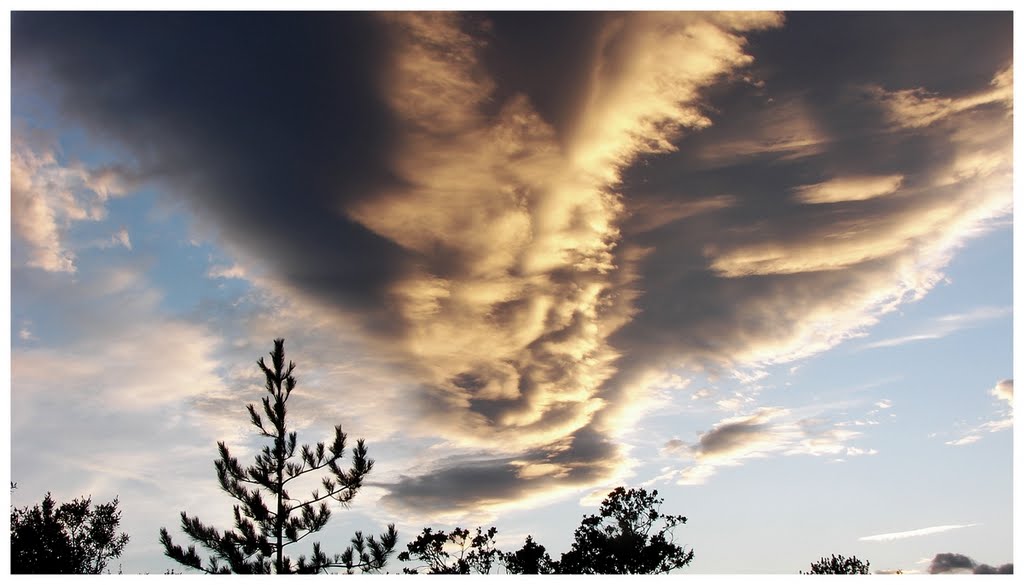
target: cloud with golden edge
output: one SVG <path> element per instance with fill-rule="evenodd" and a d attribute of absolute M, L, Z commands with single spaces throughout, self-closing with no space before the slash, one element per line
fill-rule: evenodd
<path fill-rule="evenodd" d="M 471 24 L 459 14 L 390 14 L 384 18 L 396 29 L 400 55 L 390 77 L 391 104 L 406 128 L 393 164 L 409 185 L 347 209 L 354 219 L 424 258 L 419 270 L 396 284 L 393 293 L 411 330 L 403 343 L 428 373 L 448 429 L 477 445 L 483 436 L 493 448 L 514 450 L 548 444 L 585 425 L 605 404 L 596 396 L 617 355 L 605 339 L 630 317 L 630 309 L 613 290 L 623 269 L 612 261 L 624 209 L 614 191 L 619 171 L 640 154 L 672 150 L 671 141 L 684 129 L 707 125 L 693 104 L 698 90 L 721 74 L 749 62 L 739 32 L 779 23 L 777 14 L 734 18 L 673 14 L 667 23 L 643 14 L 611 18 L 594 51 L 600 55 L 593 69 L 588 98 L 566 147 L 522 95 L 513 95 L 492 118 L 481 112 L 494 87 L 477 57 L 484 43 L 466 30 Z"/>

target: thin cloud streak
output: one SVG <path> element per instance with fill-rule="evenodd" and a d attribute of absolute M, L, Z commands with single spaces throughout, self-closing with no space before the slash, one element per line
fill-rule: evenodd
<path fill-rule="evenodd" d="M 986 321 L 1003 318 L 1012 315 L 1013 311 L 1012 307 L 983 307 L 969 312 L 943 316 L 933 319 L 933 325 L 926 331 L 910 335 L 876 341 L 860 346 L 857 350 L 877 349 L 881 348 L 894 347 L 918 341 L 940 339 L 957 332 L 977 325 Z"/>
<path fill-rule="evenodd" d="M 1002 412 L 1002 417 L 987 421 L 970 429 L 962 437 L 945 442 L 946 445 L 955 446 L 961 446 L 973 444 L 981 440 L 985 433 L 992 433 L 1013 429 L 1014 419 L 1013 386 L 1013 379 L 1000 380 L 988 393 L 997 399 L 1006 403 L 1007 410 Z"/>
<path fill-rule="evenodd" d="M 961 525 L 945 525 L 892 533 L 887 533 L 862 537 L 857 540 L 862 541 L 866 541 L 885 542 L 935 534 L 946 532 L 953 530 L 980 525 L 975 523 Z"/>

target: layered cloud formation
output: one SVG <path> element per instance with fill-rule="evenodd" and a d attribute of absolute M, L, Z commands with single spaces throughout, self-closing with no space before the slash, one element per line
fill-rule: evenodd
<path fill-rule="evenodd" d="M 950 58 L 937 71 L 927 50 L 932 29 L 914 25 L 914 15 L 831 24 L 843 46 L 815 45 L 821 24 L 773 13 L 553 15 L 539 28 L 524 15 L 386 14 L 326 15 L 114 15 L 18 14 L 13 23 L 14 79 L 25 86 L 52 80 L 69 120 L 124 153 L 133 167 L 182 200 L 236 252 L 241 264 L 210 271 L 216 277 L 244 278 L 320 313 L 323 320 L 348 324 L 412 386 L 400 400 L 417 414 L 403 419 L 406 432 L 443 439 L 448 455 L 394 479 L 385 502 L 430 513 L 491 508 L 611 481 L 629 472 L 625 451 L 618 439 L 650 399 L 648 384 L 672 368 L 709 372 L 784 362 L 815 354 L 861 333 L 886 311 L 929 292 L 957 247 L 1011 211 L 1012 74 L 1009 19 L 994 15 L 946 38 L 948 45 L 973 43 L 972 60 Z M 698 482 L 719 466 L 770 453 L 856 453 L 849 431 L 774 408 L 743 412 L 741 407 L 687 448 L 698 464 L 683 473 Z M 73 270 L 73 257 L 60 242 L 58 207 L 35 190 L 40 175 L 55 164 L 43 151 L 15 151 L 15 233 L 30 245 L 29 264 L 50 270 Z M 907 20 L 902 67 L 873 45 L 875 28 Z"/>

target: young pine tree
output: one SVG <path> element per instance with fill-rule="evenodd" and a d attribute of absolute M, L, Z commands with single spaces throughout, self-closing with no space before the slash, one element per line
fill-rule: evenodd
<path fill-rule="evenodd" d="M 378 538 L 371 536 L 366 539 L 358 532 L 345 552 L 329 557 L 321 551 L 319 543 L 314 543 L 311 558 L 300 556 L 294 565 L 283 549 L 324 528 L 331 514 L 327 501 L 332 499 L 346 505 L 353 499 L 373 465 L 363 440 L 359 439 L 352 451 L 352 466 L 344 471 L 338 464 L 345 454 L 347 436 L 338 424 L 331 446 L 320 442 L 313 448 L 304 444 L 297 453 L 297 433 L 288 431 L 286 403 L 296 384 L 293 361 L 285 365 L 284 339 L 275 339 L 271 368 L 260 358 L 257 363 L 265 376 L 267 396 L 262 399 L 264 418 L 251 403 L 247 406 L 251 422 L 261 436 L 273 441 L 255 457 L 255 464 L 243 469 L 222 441 L 218 443 L 220 459 L 215 462 L 219 483 L 224 490 L 240 503 L 234 506 L 234 529 L 221 532 L 182 511 L 181 526 L 186 535 L 213 553 L 204 567 L 194 545 L 186 549 L 174 544 L 166 528 L 160 528 L 160 538 L 167 556 L 188 567 L 210 573 L 324 573 L 330 568 L 343 568 L 350 573 L 358 570 L 369 572 L 380 571 L 397 544 L 397 534 L 393 524 Z M 294 498 L 288 493 L 294 480 L 326 469 L 331 474 L 321 479 L 323 494 L 315 489 L 309 499 Z M 269 503 L 263 497 L 268 493 Z"/>

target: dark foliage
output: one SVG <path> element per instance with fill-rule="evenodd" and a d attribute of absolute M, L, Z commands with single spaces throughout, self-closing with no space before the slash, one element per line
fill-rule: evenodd
<path fill-rule="evenodd" d="M 362 438 L 351 451 L 353 465 L 345 471 L 337 464 L 345 455 L 347 436 L 337 425 L 332 443 L 328 446 L 321 442 L 314 447 L 305 444 L 297 451 L 297 434 L 288 431 L 286 403 L 296 384 L 293 361 L 285 366 L 284 339 L 275 339 L 271 369 L 261 357 L 257 363 L 265 376 L 267 396 L 262 399 L 264 418 L 251 403 L 247 407 L 251 423 L 261 436 L 271 440 L 256 457 L 255 465 L 243 468 L 222 441 L 218 443 L 220 459 L 215 462 L 220 487 L 240 503 L 234 506 L 234 530 L 219 531 L 182 512 L 181 526 L 186 535 L 213 553 L 205 567 L 193 544 L 186 549 L 174 544 L 166 528 L 161 528 L 160 537 L 166 555 L 187 567 L 211 573 L 268 574 L 328 572 L 329 568 L 342 568 L 347 572 L 376 572 L 382 569 L 397 544 L 397 532 L 392 524 L 384 534 L 366 538 L 358 531 L 345 552 L 328 557 L 315 542 L 311 558 L 300 556 L 295 564 L 284 553 L 285 547 L 297 543 L 325 526 L 331 514 L 327 501 L 334 500 L 346 505 L 353 499 L 373 467 L 373 460 L 367 458 L 367 449 Z M 293 481 L 323 469 L 330 474 L 320 480 L 324 493 L 314 490 L 309 500 L 294 498 L 287 492 Z M 270 498 L 269 506 L 264 499 L 265 492 Z"/>
<path fill-rule="evenodd" d="M 820 561 L 811 564 L 811 570 L 806 573 L 801 572 L 801 574 L 870 574 L 869 572 L 870 562 L 860 560 L 855 557 L 846 558 L 841 555 L 832 555 L 831 558 L 821 558 Z"/>
<path fill-rule="evenodd" d="M 503 554 L 503 562 L 509 574 L 551 574 L 559 572 L 559 562 L 551 559 L 543 545 L 539 545 L 532 539 L 532 535 L 528 535 L 523 547 L 512 553 Z"/>
<path fill-rule="evenodd" d="M 494 527 L 485 532 L 479 526 L 476 530 L 476 534 L 472 536 L 469 530 L 457 527 L 449 533 L 442 531 L 434 532 L 431 528 L 427 528 L 412 542 L 407 545 L 407 551 L 400 552 L 398 559 L 402 561 L 418 561 L 425 564 L 414 568 L 403 568 L 403 573 L 412 574 L 423 572 L 431 574 L 488 574 L 497 562 L 501 561 L 503 556 L 500 550 L 496 549 L 494 538 L 498 530 Z"/>
<path fill-rule="evenodd" d="M 48 492 L 41 504 L 11 511 L 11 572 L 15 574 L 101 574 L 106 568 L 109 561 L 120 556 L 129 539 L 128 534 L 116 532 L 120 522 L 117 498 L 106 504 L 91 505 L 91 497 L 75 500 L 58 506 Z"/>
<path fill-rule="evenodd" d="M 673 528 L 686 522 L 686 517 L 659 513 L 663 501 L 656 490 L 649 494 L 644 488 L 627 490 L 619 486 L 603 501 L 598 515 L 585 516 L 575 533 L 575 540 L 570 551 L 561 555 L 560 572 L 574 574 L 646 574 L 665 573 L 689 564 L 695 556 L 692 549 L 688 551 L 674 543 Z"/>

